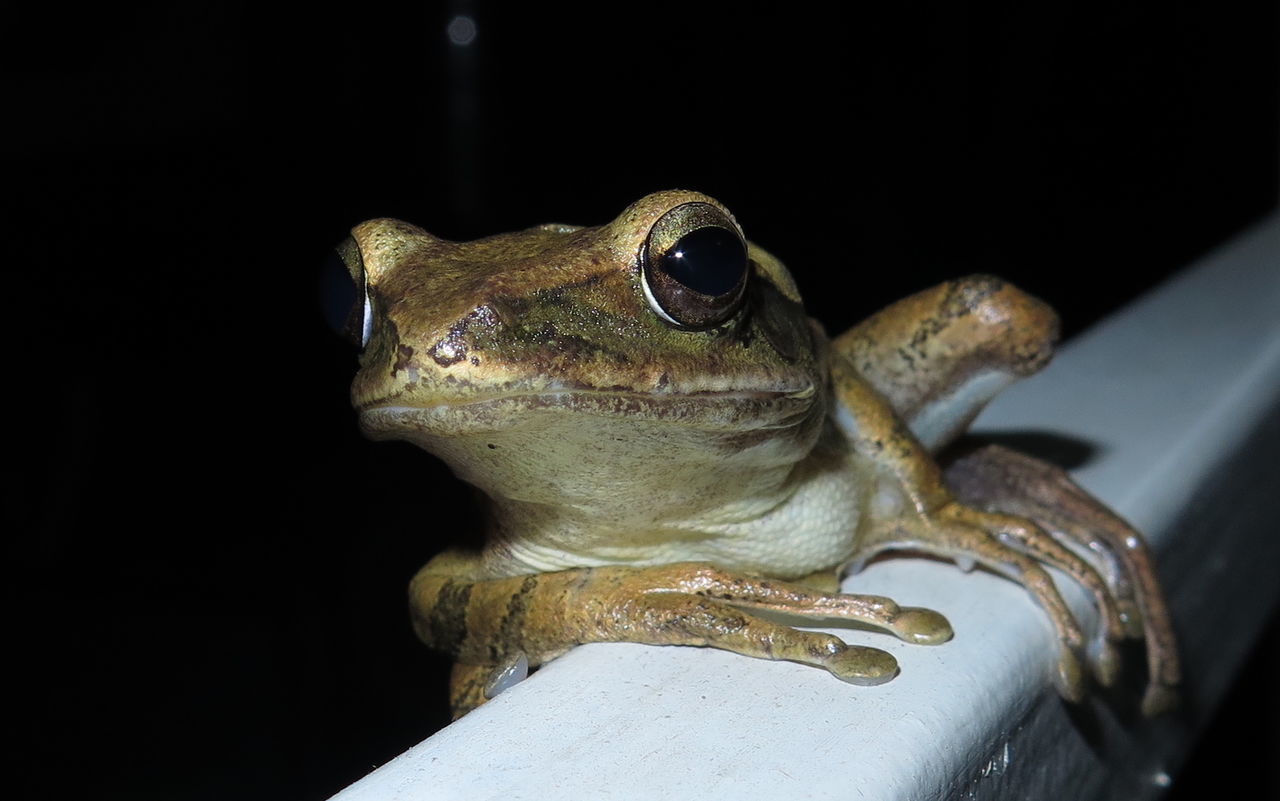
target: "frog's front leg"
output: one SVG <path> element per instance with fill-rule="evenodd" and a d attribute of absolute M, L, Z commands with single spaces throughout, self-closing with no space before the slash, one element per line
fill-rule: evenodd
<path fill-rule="evenodd" d="M 1150 564 L 1137 533 L 1076 487 L 1071 495 L 1075 502 L 1014 503 L 1011 497 L 1027 487 L 1006 480 L 991 503 L 983 503 L 974 486 L 986 483 L 994 468 L 985 461 L 951 477 L 968 479 L 964 499 L 984 508 L 958 502 L 928 451 L 936 452 L 955 438 L 1000 388 L 1048 363 L 1057 329 L 1056 317 L 1046 305 L 993 277 L 977 276 L 943 284 L 895 304 L 833 341 L 832 376 L 837 398 L 835 418 L 857 451 L 877 465 L 882 482 L 871 510 L 873 522 L 861 535 L 855 563 L 890 549 L 920 550 L 949 558 L 966 567 L 976 562 L 1024 584 L 1050 616 L 1062 646 L 1057 679 L 1062 695 L 1075 700 L 1084 692 L 1076 653 L 1083 649 L 1083 633 L 1041 564 L 1059 567 L 1093 594 L 1102 618 L 1102 630 L 1091 651 L 1095 673 L 1103 684 L 1111 683 L 1119 666 L 1114 644 L 1129 634 L 1146 635 L 1153 672 L 1146 711 L 1158 711 L 1172 694 L 1166 691 L 1177 674 L 1168 622 Z M 1101 560 L 1093 547 L 1100 539 L 1132 544 L 1127 556 Z M 1127 626 L 1120 609 L 1132 609 L 1134 596 L 1147 623 Z M 1090 555 L 1088 562 L 1048 530 Z M 1080 532 L 1087 526 L 1107 529 L 1096 536 Z M 1102 563 L 1109 580 L 1103 580 L 1093 561 Z M 1002 464 L 1015 472 L 1026 466 Z"/>
<path fill-rule="evenodd" d="M 460 552 L 447 552 L 422 569 L 410 585 L 410 605 L 416 633 L 429 645 L 456 657 L 451 701 L 458 716 L 484 701 L 493 676 L 519 654 L 533 667 L 554 658 L 576 645 L 591 642 L 634 642 L 646 644 L 711 646 L 759 658 L 793 661 L 824 668 L 841 679 L 858 684 L 876 684 L 889 680 L 899 672 L 895 658 L 880 649 L 850 645 L 829 634 L 799 630 L 750 614 L 755 609 L 806 617 L 851 620 L 886 630 L 908 642 L 931 645 L 949 640 L 952 631 L 943 617 L 929 610 L 903 607 L 884 597 L 820 592 L 792 583 L 724 571 L 702 563 L 682 563 L 644 567 L 595 567 L 476 581 L 472 558 Z"/>
<path fill-rule="evenodd" d="M 1092 567 L 1027 520 L 980 511 L 960 504 L 945 486 L 940 468 L 889 405 L 845 360 L 835 359 L 831 371 L 837 398 L 836 421 L 858 452 L 876 464 L 880 475 L 871 506 L 869 522 L 860 532 L 853 563 L 862 563 L 879 553 L 891 550 L 912 550 L 943 556 L 963 565 L 981 564 L 1026 586 L 1049 615 L 1061 644 L 1057 682 L 1063 696 L 1076 702 L 1084 696 L 1083 679 L 1076 654 L 1084 650 L 1084 634 L 1050 578 L 1032 554 L 1068 572 L 1093 592 L 1104 621 L 1103 637 L 1094 645 L 1095 670 L 1104 685 L 1113 679 L 1118 661 L 1113 643 L 1125 636 L 1123 621 L 1102 579 Z"/>

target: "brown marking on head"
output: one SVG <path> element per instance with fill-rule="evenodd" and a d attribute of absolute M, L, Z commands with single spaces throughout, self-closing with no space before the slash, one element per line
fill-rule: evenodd
<path fill-rule="evenodd" d="M 396 356 L 396 360 L 392 368 L 392 374 L 393 376 L 402 370 L 406 369 L 413 363 L 414 351 L 412 347 L 404 344 L 397 345 Z"/>

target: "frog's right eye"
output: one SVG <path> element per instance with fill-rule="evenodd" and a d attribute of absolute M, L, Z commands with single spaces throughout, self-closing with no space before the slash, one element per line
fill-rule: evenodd
<path fill-rule="evenodd" d="M 693 202 L 675 207 L 658 219 L 651 228 L 640 256 L 642 283 L 646 298 L 655 312 L 665 321 L 677 327 L 696 330 L 711 328 L 727 320 L 741 307 L 750 270 L 745 241 L 735 222 L 719 209 L 707 203 Z"/>
<path fill-rule="evenodd" d="M 373 325 L 373 311 L 362 256 L 359 248 L 353 237 L 349 237 L 335 248 L 335 255 L 350 276 L 350 280 L 340 282 L 346 290 L 341 293 L 345 301 L 341 304 L 345 311 L 345 318 L 339 327 L 339 332 L 362 349 L 367 346 L 372 335 Z M 337 306 L 339 302 L 333 302 L 332 306 Z"/>

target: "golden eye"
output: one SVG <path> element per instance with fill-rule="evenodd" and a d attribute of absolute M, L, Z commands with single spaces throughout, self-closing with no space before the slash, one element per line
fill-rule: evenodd
<path fill-rule="evenodd" d="M 654 311 L 663 319 L 679 328 L 706 329 L 725 321 L 740 308 L 750 272 L 745 240 L 734 222 L 716 207 L 706 203 L 695 202 L 680 205 L 664 214 L 651 228 L 641 254 L 642 279 L 646 297 Z"/>

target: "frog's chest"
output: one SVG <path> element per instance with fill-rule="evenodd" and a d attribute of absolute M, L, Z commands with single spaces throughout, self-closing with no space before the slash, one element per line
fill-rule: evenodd
<path fill-rule="evenodd" d="M 853 555 L 867 502 L 870 472 L 841 439 L 822 443 L 771 482 L 761 481 L 755 473 L 719 473 L 713 495 L 717 501 L 672 508 L 618 496 L 608 509 L 548 503 L 498 506 L 487 562 L 494 574 L 528 573 L 608 564 L 641 566 L 690 561 L 709 562 L 724 568 L 783 578 L 797 578 L 842 565 Z"/>
<path fill-rule="evenodd" d="M 758 515 L 730 522 L 702 524 L 698 529 L 713 536 L 684 543 L 671 542 L 672 557 L 661 561 L 708 561 L 724 567 L 782 578 L 797 578 L 842 565 L 849 560 L 856 547 L 858 533 L 865 514 L 868 491 L 867 471 L 860 470 L 858 456 L 848 453 L 828 453 L 820 451 L 796 467 L 792 490 L 784 501 Z"/>

